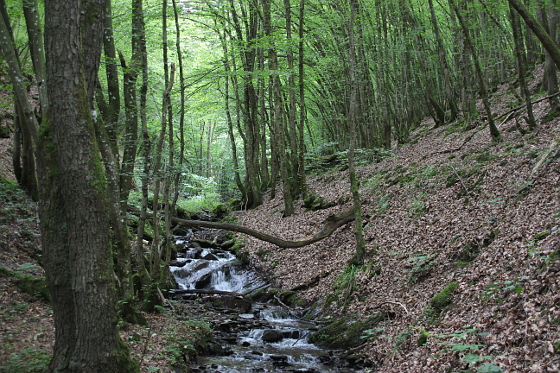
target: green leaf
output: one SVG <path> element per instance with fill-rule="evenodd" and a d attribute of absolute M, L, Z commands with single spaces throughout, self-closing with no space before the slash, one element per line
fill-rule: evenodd
<path fill-rule="evenodd" d="M 477 354 L 467 354 L 462 360 L 467 363 L 475 363 L 481 360 L 481 356 Z"/>
<path fill-rule="evenodd" d="M 481 345 L 477 344 L 466 345 L 462 344 L 455 344 L 452 346 L 452 350 L 462 351 L 471 350 L 478 350 Z"/>
<path fill-rule="evenodd" d="M 480 373 L 501 373 L 503 372 L 501 368 L 491 363 L 487 363 L 483 365 L 477 370 Z"/>

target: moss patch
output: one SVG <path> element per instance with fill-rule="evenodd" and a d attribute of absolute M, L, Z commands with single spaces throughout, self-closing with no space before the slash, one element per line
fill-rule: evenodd
<path fill-rule="evenodd" d="M 364 339 L 364 332 L 375 327 L 380 322 L 384 319 L 383 314 L 377 314 L 367 319 L 360 322 L 354 315 L 346 316 L 320 329 L 315 333 L 310 336 L 310 341 L 318 345 L 330 348 L 339 349 L 346 349 L 355 347 L 361 344 Z"/>
<path fill-rule="evenodd" d="M 448 285 L 431 299 L 429 303 L 433 310 L 439 313 L 451 302 L 451 297 L 456 288 L 458 284 L 457 282 L 453 282 Z"/>

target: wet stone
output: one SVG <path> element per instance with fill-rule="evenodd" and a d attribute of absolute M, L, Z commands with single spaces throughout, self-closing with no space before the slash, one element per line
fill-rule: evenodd
<path fill-rule="evenodd" d="M 273 343 L 276 342 L 283 340 L 284 336 L 282 331 L 274 329 L 268 329 L 263 332 L 262 339 L 265 342 Z"/>
<path fill-rule="evenodd" d="M 295 339 L 299 339 L 300 337 L 300 331 L 298 330 L 288 330 L 282 332 L 284 338 Z"/>
<path fill-rule="evenodd" d="M 217 261 L 218 259 L 219 258 L 214 255 L 215 254 L 210 253 L 201 258 L 204 260 L 211 261 Z"/>

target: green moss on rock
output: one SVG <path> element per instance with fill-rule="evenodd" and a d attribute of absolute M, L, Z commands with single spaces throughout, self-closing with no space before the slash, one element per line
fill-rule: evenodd
<path fill-rule="evenodd" d="M 315 333 L 310 336 L 310 341 L 318 345 L 330 348 L 339 349 L 346 349 L 355 347 L 361 344 L 363 340 L 364 331 L 374 327 L 383 320 L 383 314 L 377 314 L 367 319 L 362 321 L 356 319 L 356 317 L 351 315 L 343 317 L 340 319 L 320 329 Z"/>
<path fill-rule="evenodd" d="M 456 288 L 458 284 L 457 282 L 453 282 L 448 285 L 431 299 L 429 304 L 435 311 L 440 312 L 451 302 L 451 297 Z"/>

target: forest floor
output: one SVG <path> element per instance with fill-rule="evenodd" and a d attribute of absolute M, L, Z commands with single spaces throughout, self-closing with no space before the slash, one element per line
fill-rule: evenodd
<path fill-rule="evenodd" d="M 304 284 L 318 283 L 299 295 L 309 301 L 330 299 L 323 312 L 356 314 L 363 319 L 382 312 L 387 318 L 367 335 L 360 349 L 381 372 L 448 372 L 452 371 L 495 372 L 560 372 L 560 165 L 558 148 L 536 169 L 536 165 L 554 142 L 560 140 L 560 121 L 558 117 L 523 136 L 507 113 L 518 104 L 504 86 L 492 95 L 492 111 L 505 141 L 493 145 L 486 123 L 446 125 L 436 129 L 432 120 L 425 120 L 411 135 L 408 143 L 394 147 L 394 153 L 380 162 L 359 167 L 367 256 L 363 267 L 352 268 L 347 266 L 355 251 L 354 224 L 349 224 L 321 242 L 298 249 L 280 249 L 250 237 L 247 245 L 251 261 L 266 272 L 279 288 L 292 289 Z M 237 214 L 239 223 L 287 239 L 299 239 L 318 231 L 322 222 L 329 214 L 342 212 L 351 205 L 348 171 L 336 171 L 308 178 L 309 191 L 329 202 L 342 199 L 350 202 L 323 210 L 307 211 L 299 204 L 293 216 L 284 219 L 281 193 L 258 208 Z M 450 302 L 434 319 L 430 300 L 452 282 L 458 283 Z M 539 123 L 550 107 L 547 100 L 534 104 L 534 113 Z"/>
<path fill-rule="evenodd" d="M 485 120 L 464 124 L 457 123 L 435 128 L 432 121 L 426 120 L 412 133 L 407 143 L 395 145 L 392 153 L 379 162 L 365 161 L 357 170 L 361 185 L 367 253 L 364 267 L 347 267 L 356 247 L 352 222 L 323 241 L 297 249 L 282 249 L 250 237 L 245 238 L 251 262 L 277 286 L 287 290 L 309 284 L 299 295 L 310 303 L 319 302 L 323 306 L 322 317 L 346 312 L 362 319 L 381 312 L 385 317 L 374 330 L 369 330 L 357 352 L 366 355 L 379 372 L 445 372 L 456 371 L 485 372 L 560 372 L 560 199 L 560 163 L 557 150 L 536 170 L 535 166 L 560 135 L 560 118 L 541 125 L 532 133 L 520 135 L 515 120 L 503 115 L 519 104 L 504 85 L 492 95 L 493 114 L 505 141 L 493 145 Z M 16 362 L 43 361 L 52 353 L 54 338 L 51 308 L 35 296 L 23 293 L 8 276 L 0 272 L 0 367 L 0 371 L 17 372 Z M 275 199 L 265 198 L 264 204 L 257 209 L 235 213 L 239 224 L 290 240 L 299 239 L 317 232 L 328 214 L 342 212 L 350 206 L 350 191 L 347 171 L 330 171 L 308 178 L 309 191 L 336 205 L 325 209 L 307 211 L 299 200 L 294 216 L 282 218 L 283 201 L 279 187 Z M 43 273 L 37 262 L 40 247 L 35 205 L 11 190 L 2 190 L 0 222 L 0 266 L 20 275 Z M 177 319 L 164 314 L 148 316 L 148 329 L 132 326 L 123 332 L 144 372 L 167 371 L 169 332 L 179 325 Z M 5 178 L 13 179 L 8 153 L 10 139 L 0 139 L 0 171 Z M 448 303 L 435 310 L 431 305 L 433 296 L 455 281 L 456 287 Z M 548 100 L 533 105 L 539 124 L 549 109 Z M 535 82 L 540 80 L 543 71 L 537 70 Z"/>

